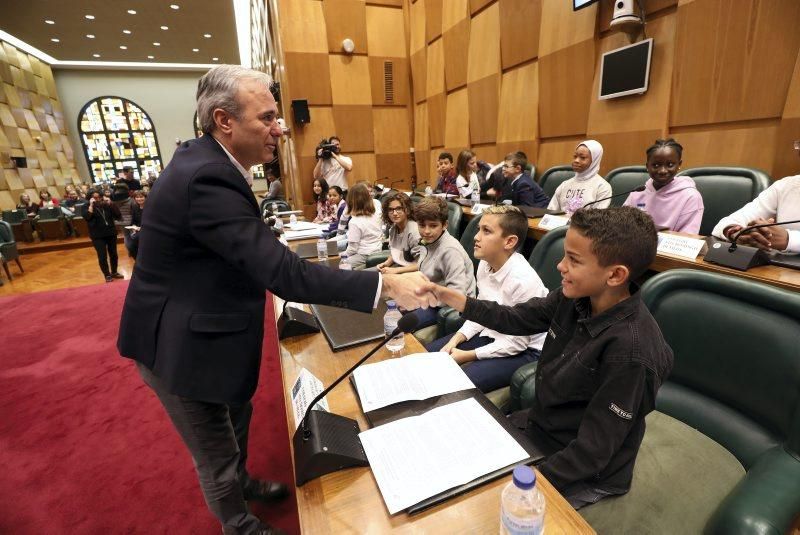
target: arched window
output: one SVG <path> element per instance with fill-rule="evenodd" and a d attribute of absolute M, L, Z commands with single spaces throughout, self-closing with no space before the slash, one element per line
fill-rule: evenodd
<path fill-rule="evenodd" d="M 131 167 L 137 179 L 159 174 L 163 167 L 155 129 L 149 116 L 142 108 L 130 101 L 121 97 L 105 96 L 90 101 L 82 109 L 77 122 L 87 163 L 94 182 L 114 180 L 125 167 Z"/>

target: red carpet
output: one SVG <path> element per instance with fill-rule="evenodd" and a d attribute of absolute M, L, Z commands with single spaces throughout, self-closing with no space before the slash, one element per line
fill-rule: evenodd
<path fill-rule="evenodd" d="M 0 533 L 29 534 L 58 533 L 81 534 L 133 533 L 220 534 L 220 526 L 206 508 L 189 455 L 152 392 L 141 381 L 132 361 L 119 357 L 115 347 L 119 319 L 127 282 L 0 298 L 0 467 Z M 255 397 L 250 440 L 249 472 L 256 477 L 280 480 L 289 483 L 293 481 L 278 357 L 274 344 L 265 343 L 259 389 Z M 300 533 L 294 493 L 285 502 L 269 506 L 253 505 L 253 512 L 262 519 L 291 533 Z M 266 341 L 276 333 L 271 308 L 267 306 Z"/>

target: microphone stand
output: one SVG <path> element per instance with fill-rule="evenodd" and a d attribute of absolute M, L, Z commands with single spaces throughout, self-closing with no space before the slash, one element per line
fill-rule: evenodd
<path fill-rule="evenodd" d="M 760 228 L 796 223 L 800 223 L 800 220 L 794 220 L 771 223 L 761 224 L 749 226 L 739 231 L 732 237 L 730 247 L 724 248 L 722 242 L 716 241 L 710 245 L 703 261 L 742 271 L 746 271 L 751 268 L 768 264 L 770 260 L 768 253 L 759 248 L 745 245 L 738 245 L 738 239 L 743 235 L 749 233 Z"/>

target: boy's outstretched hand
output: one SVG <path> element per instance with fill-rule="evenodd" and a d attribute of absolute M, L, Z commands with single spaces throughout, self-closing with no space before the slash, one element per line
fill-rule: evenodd
<path fill-rule="evenodd" d="M 432 306 L 443 304 L 450 306 L 460 312 L 463 312 L 466 304 L 466 296 L 461 292 L 429 282 L 417 288 L 418 295 L 422 295 L 429 294 L 435 297 L 437 304 Z"/>

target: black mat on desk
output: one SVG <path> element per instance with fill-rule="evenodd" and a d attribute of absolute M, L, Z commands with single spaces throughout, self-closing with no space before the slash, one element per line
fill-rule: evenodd
<path fill-rule="evenodd" d="M 293 248 L 294 252 L 302 259 L 317 258 L 317 243 L 302 243 Z M 328 242 L 327 244 L 329 256 L 339 256 L 338 245 L 336 242 Z"/>
<path fill-rule="evenodd" d="M 550 210 L 543 208 L 539 207 L 523 206 L 516 206 L 529 218 L 538 218 L 548 214 L 553 215 L 561 215 L 566 213 L 564 211 Z"/>
<path fill-rule="evenodd" d="M 786 268 L 795 269 L 800 269 L 800 254 L 785 254 L 778 253 L 769 256 L 769 262 L 770 264 Z"/>
<path fill-rule="evenodd" d="M 384 338 L 383 317 L 387 309 L 385 302 L 380 299 L 378 307 L 369 314 L 346 309 L 322 305 L 311 305 L 311 309 L 333 351 L 340 351 L 344 349 Z"/>
<path fill-rule="evenodd" d="M 434 397 L 424 400 L 415 400 L 398 403 L 387 407 L 364 413 L 371 427 L 382 425 L 400 419 L 423 414 L 434 408 L 471 398 L 475 399 L 519 444 L 529 454 L 528 458 L 485 475 L 467 483 L 435 495 L 408 508 L 407 512 L 411 515 L 419 513 L 480 486 L 512 473 L 513 468 L 521 464 L 538 464 L 549 454 L 554 453 L 552 445 L 537 443 L 523 431 L 514 426 L 506 416 L 478 389 L 470 389 Z M 355 392 L 356 397 L 363 412 L 354 377 L 351 375 L 350 380 Z"/>

